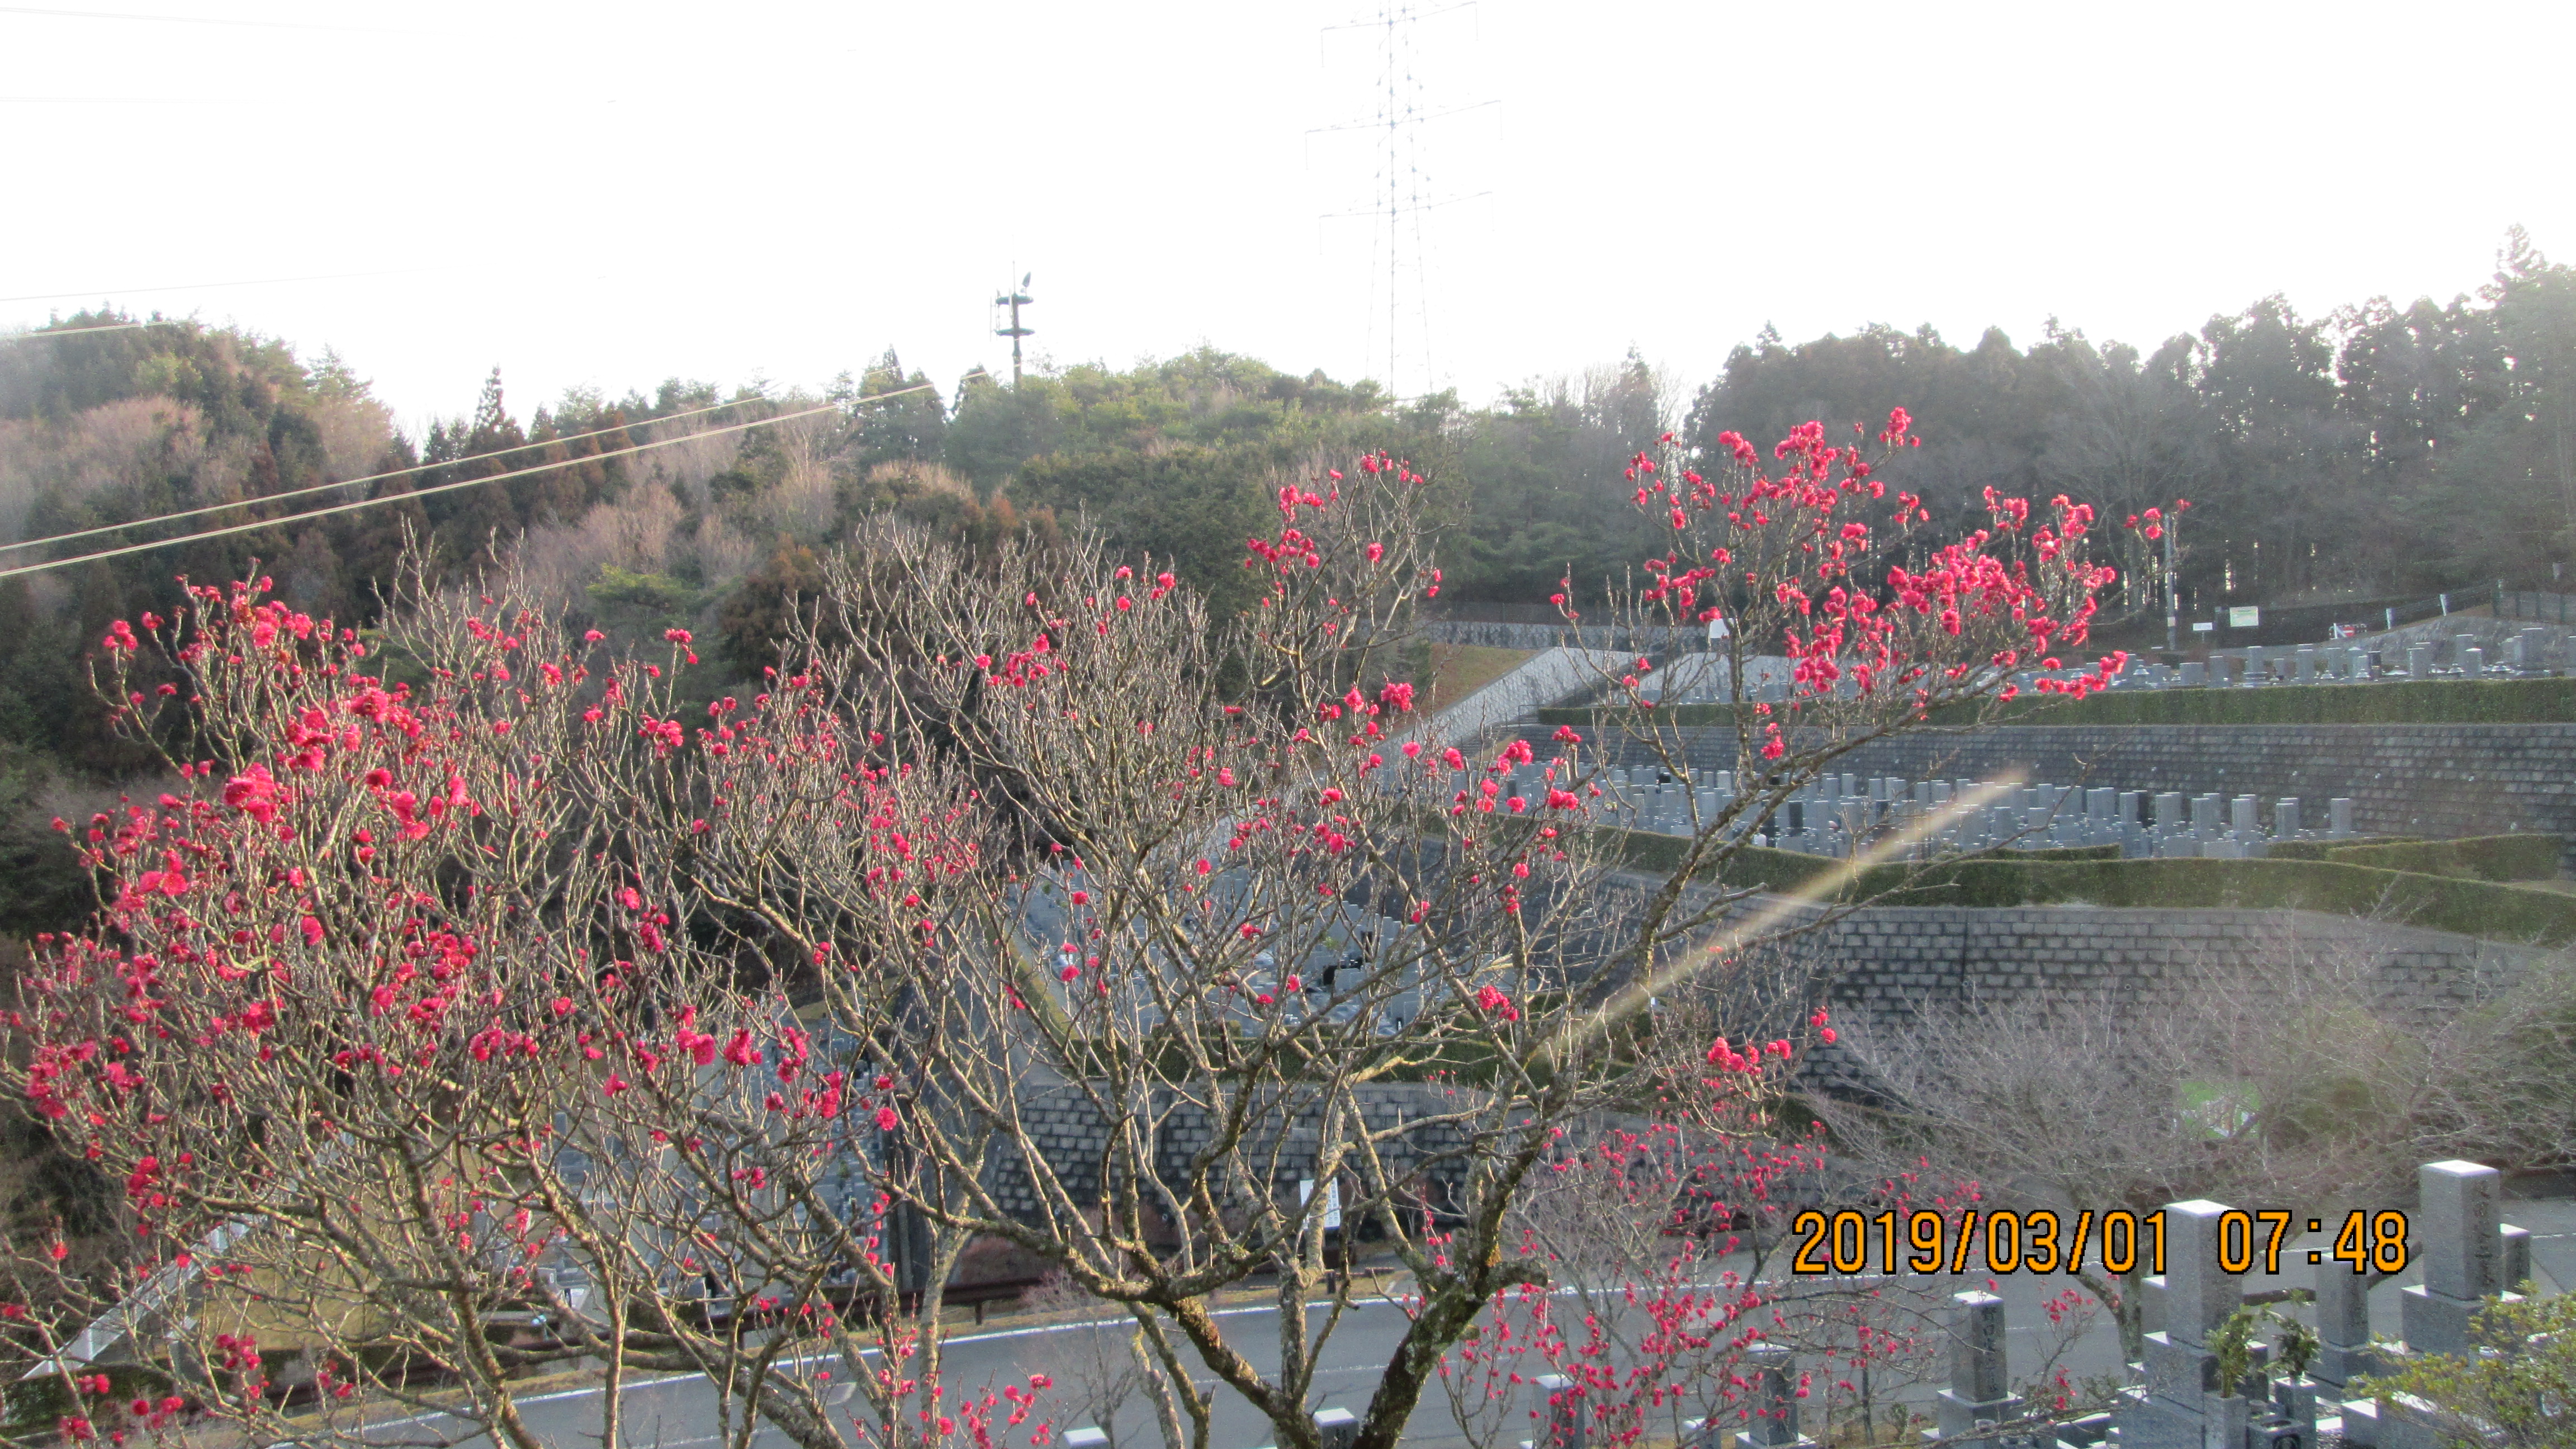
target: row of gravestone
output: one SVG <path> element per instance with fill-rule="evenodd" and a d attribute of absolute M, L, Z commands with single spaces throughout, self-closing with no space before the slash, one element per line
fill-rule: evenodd
<path fill-rule="evenodd" d="M 2288 647 L 2247 646 L 2240 655 L 2214 654 L 2206 661 L 2186 661 L 2174 667 L 2152 662 L 2134 664 L 2112 679 L 2113 689 L 2144 689 L 2525 678 L 2576 674 L 2576 634 L 2561 639 L 2545 628 L 2526 627 L 2494 647 L 2471 634 L 2444 641 L 2421 639 L 2383 646 L 2361 643 L 2302 644 Z M 2018 677 L 2035 682 L 2042 674 Z M 2072 678 L 2071 672 L 2059 671 L 2057 677 Z"/>
<path fill-rule="evenodd" d="M 2366 1294 L 2371 1279 L 2330 1259 L 2316 1277 L 2317 1353 L 2305 1372 L 2279 1373 L 2262 1344 L 2245 1345 L 2247 1370 L 2238 1384 L 2220 1383 L 2218 1334 L 2244 1302 L 2240 1276 L 2219 1268 L 2220 1238 L 2229 1207 L 2200 1199 L 2166 1207 L 2167 1274 L 2146 1280 L 2166 1327 L 2145 1335 L 2145 1354 L 2113 1409 L 2060 1422 L 2037 1415 L 2008 1387 L 2004 1301 L 1988 1291 L 1955 1294 L 1948 1371 L 1926 1443 L 1973 1443 L 2011 1449 L 2313 1449 L 2325 1435 L 2355 1449 L 2436 1449 L 2459 1440 L 2461 1427 L 2436 1407 L 2402 1395 L 2346 1400 L 2351 1382 L 2421 1354 L 2475 1356 L 2472 1321 L 2492 1297 L 2519 1301 L 2512 1289 L 2530 1279 L 2530 1234 L 2498 1220 L 2500 1174 L 2481 1164 L 2449 1160 L 2421 1168 L 2417 1258 L 2426 1280 L 2401 1291 L 2401 1342 L 2375 1342 L 2370 1335 Z M 1757 1344 L 1748 1349 L 1739 1375 L 1753 1390 L 1740 1415 L 1692 1422 L 1682 1449 L 1719 1449 L 1726 1438 L 1761 1449 L 1815 1449 L 1816 1441 L 1800 1432 L 1795 1355 L 1784 1347 Z M 1539 1379 L 1541 1436 L 1523 1449 L 1585 1449 L 1589 1415 L 1571 1379 Z"/>
<path fill-rule="evenodd" d="M 2576 676 L 2576 634 L 2565 635 L 2539 626 L 2527 626 L 2496 644 L 2467 633 L 2450 639 L 2255 646 L 2172 665 L 2138 660 L 2111 678 L 2109 688 L 2121 691 L 2387 682 L 2414 682 Z M 1640 697 L 1661 705 L 1727 703 L 1733 695 L 1729 660 L 1713 654 L 1685 653 L 1647 675 L 1637 686 Z M 1788 661 L 1765 656 L 1747 662 L 1745 696 L 1752 703 L 1778 703 L 1788 698 L 1792 685 Z M 2069 682 L 2089 669 L 2016 671 L 2012 681 L 2028 693 L 2043 680 Z M 1611 689 L 1607 697 L 1620 698 L 1625 689 Z"/>
<path fill-rule="evenodd" d="M 1893 776 L 1864 778 L 1847 774 L 1823 776 L 1754 824 L 1766 846 L 1844 859 L 1889 836 L 1905 843 L 1900 855 L 1910 859 L 1997 848 L 2118 847 L 2124 858 L 2259 858 L 2278 840 L 2355 838 L 2349 797 L 2329 798 L 2324 820 L 2314 820 L 2298 796 L 2266 803 L 2252 794 L 2159 792 L 1973 780 L 1910 780 Z M 1713 771 L 1699 783 L 1683 784 L 1657 766 L 1609 766 L 1601 774 L 1602 797 L 1587 803 L 1613 823 L 1652 833 L 1684 835 L 1723 812 L 1737 797 L 1734 771 Z M 1542 765 L 1520 765 L 1496 783 L 1524 801 L 1543 799 L 1549 784 Z M 1453 771 L 1452 791 L 1470 790 L 1471 776 Z"/>

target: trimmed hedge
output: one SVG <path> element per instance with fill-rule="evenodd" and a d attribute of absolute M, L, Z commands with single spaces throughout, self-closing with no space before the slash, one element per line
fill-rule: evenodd
<path fill-rule="evenodd" d="M 2336 858 L 2336 852 L 2353 847 L 2421 843 L 2424 837 L 2407 835 L 2382 835 L 2378 836 L 2358 836 L 2343 840 L 2300 840 L 2271 843 L 2268 848 L 2268 859 L 2325 860 Z"/>
<path fill-rule="evenodd" d="M 1870 867 L 1835 886 L 1840 861 L 1752 845 L 1726 862 L 1718 877 L 1726 885 L 1778 892 L 1829 890 L 1832 899 L 1898 905 L 1998 908 L 2059 904 L 2168 909 L 2296 909 L 2355 916 L 2378 916 L 2433 930 L 2518 943 L 2557 945 L 2576 940 L 2576 895 L 2332 860 L 2082 859 L 1979 857 L 1919 866 L 1895 864 Z M 1628 832 L 1622 857 L 1642 869 L 1679 864 L 1681 839 Z"/>
<path fill-rule="evenodd" d="M 2405 843 L 2343 844 L 2327 857 L 2344 864 L 2444 876 L 2467 877 L 2490 881 L 2550 879 L 2558 874 L 2564 844 L 2559 836 L 2540 833 L 2519 833 L 2503 835 Z"/>
<path fill-rule="evenodd" d="M 2003 725 L 2503 724 L 2576 722 L 2576 678 L 2466 681 L 2112 691 L 2073 700 L 2038 695 L 2005 703 L 1995 723 Z M 1537 715 L 1543 725 L 1616 726 L 1640 715 L 1636 710 L 1581 707 L 1540 710 Z M 1675 727 L 1731 724 L 1734 705 L 1679 705 L 1651 712 L 1655 722 Z M 1935 725 L 1973 724 L 1976 714 L 1961 710 L 1935 712 Z M 1794 711 L 1780 717 L 1795 721 Z"/>
<path fill-rule="evenodd" d="M 1840 863 L 1827 857 L 1749 844 L 1728 862 L 1724 877 L 1728 885 L 1754 885 L 1761 889 L 1786 892 L 1803 889 L 1840 868 Z M 1622 863 L 1634 870 L 1668 873 L 1681 864 L 1685 842 L 1682 837 L 1642 831 L 1625 831 L 1626 839 L 1619 852 Z M 2119 862 L 2120 846 L 2102 845 L 2004 852 L 1997 863 L 2050 862 Z"/>

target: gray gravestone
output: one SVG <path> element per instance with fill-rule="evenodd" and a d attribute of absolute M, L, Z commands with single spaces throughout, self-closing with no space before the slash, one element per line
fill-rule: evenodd
<path fill-rule="evenodd" d="M 1754 1386 L 1751 1423 L 1738 1437 L 1740 1443 L 1787 1449 L 1791 1446 L 1813 1446 L 1813 1441 L 1800 1433 L 1794 1355 L 1787 1347 L 1757 1342 L 1746 1349 L 1745 1373 Z"/>
<path fill-rule="evenodd" d="M 2419 1171 L 2421 1256 L 2426 1286 L 2452 1297 L 2472 1299 L 2500 1291 L 2497 1231 L 2501 1174 L 2494 1168 L 2460 1159 L 2427 1164 Z"/>
<path fill-rule="evenodd" d="M 1532 1449 L 1584 1449 L 1588 1419 L 1581 1390 L 1569 1376 L 1545 1374 L 1534 1381 L 1539 1397 L 1540 1436 L 1533 1444 Z"/>
<path fill-rule="evenodd" d="M 2484 1298 L 2502 1291 L 2503 1246 L 2496 1212 L 2502 1177 L 2494 1168 L 2467 1161 L 2455 1160 L 2427 1164 L 2419 1170 L 2419 1210 L 2414 1224 L 2421 1246 L 2416 1255 L 2426 1281 L 2401 1290 L 2401 1326 L 2410 1351 L 2465 1355 L 2473 1349 L 2472 1320 L 2485 1307 Z"/>
<path fill-rule="evenodd" d="M 1942 1440 L 1970 1438 L 1981 1422 L 1991 1424 L 2020 1417 L 2022 1400 L 2009 1394 L 2006 1353 L 2006 1324 L 2003 1300 L 1993 1293 L 1974 1291 L 1955 1294 L 1948 1355 L 1949 1385 L 1938 1395 L 1937 1420 Z"/>
<path fill-rule="evenodd" d="M 2368 1276 L 2351 1270 L 2344 1262 L 2330 1259 L 2317 1267 L 2315 1281 L 2315 1315 L 2322 1346 L 2312 1373 L 2322 1381 L 2341 1387 L 2360 1375 L 2372 1372 L 2378 1367 L 2372 1353 L 2367 1300 Z"/>
<path fill-rule="evenodd" d="M 2211 839 L 2220 833 L 2222 816 L 2225 806 L 2223 797 L 2213 792 L 2195 797 L 2192 802 L 2192 831 L 2195 837 L 2204 840 Z"/>
<path fill-rule="evenodd" d="M 2242 1303 L 2241 1280 L 2217 1267 L 2218 1220 L 2229 1210 L 2223 1205 L 2205 1199 L 2170 1204 L 2163 1210 L 2166 1229 L 2167 1332 L 2178 1342 L 2204 1348 L 2208 1334 Z"/>
<path fill-rule="evenodd" d="M 2504 1290 L 2513 1291 L 2532 1279 L 2531 1255 L 2532 1235 L 2529 1230 L 2506 1223 L 2499 1228 L 2500 1249 L 2499 1280 Z"/>
<path fill-rule="evenodd" d="M 2126 1392 L 2117 1417 L 2125 1449 L 2202 1449 L 2214 1442 L 2234 1448 L 2243 1441 L 2240 1423 L 2249 1408 L 2245 1399 L 2217 1396 L 2216 1354 L 2207 1347 L 2207 1335 L 2243 1302 L 2240 1280 L 2219 1270 L 2215 1254 L 2218 1224 L 2228 1210 L 2216 1202 L 2194 1200 L 2165 1206 L 2166 1272 L 2163 1276 L 2164 1328 L 2145 1335 L 2144 1385 Z"/>

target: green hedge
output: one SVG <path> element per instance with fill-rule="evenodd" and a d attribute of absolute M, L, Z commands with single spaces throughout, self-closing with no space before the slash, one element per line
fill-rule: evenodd
<path fill-rule="evenodd" d="M 2079 701 L 2038 695 L 2005 704 L 1996 723 L 2007 725 L 2473 724 L 2576 723 L 2576 678 L 2509 680 L 2117 691 L 2091 695 Z M 1636 710 L 1581 708 L 1542 709 L 1537 715 L 1544 725 L 1614 726 L 1641 716 Z M 1655 723 L 1678 726 L 1705 726 L 1731 723 L 1733 705 L 1679 705 L 1650 712 Z M 1976 716 L 1968 711 L 1941 711 L 1932 722 L 1953 725 L 1973 722 Z"/>
<path fill-rule="evenodd" d="M 2268 859 L 2324 860 L 2334 859 L 2339 851 L 2353 847 L 2420 843 L 2424 837 L 2405 835 L 2383 835 L 2379 836 L 2358 836 L 2343 840 L 2301 840 L 2272 843 L 2268 848 Z"/>
<path fill-rule="evenodd" d="M 2518 833 L 2505 835 L 2403 843 L 2343 844 L 2327 858 L 2344 864 L 2444 876 L 2467 877 L 2490 881 L 2554 879 L 2559 872 L 2564 843 L 2559 836 L 2539 833 Z"/>
<path fill-rule="evenodd" d="M 1729 885 L 1751 885 L 1768 891 L 1797 891 L 1841 868 L 1839 861 L 1800 852 L 1750 845 L 1728 861 L 1723 877 Z M 1646 831 L 1627 831 L 1619 854 L 1629 869 L 1650 872 L 1669 872 L 1680 865 L 1686 842 L 1682 837 Z M 2036 862 L 2119 862 L 2120 846 L 2103 845 L 2002 852 L 1997 864 Z"/>
<path fill-rule="evenodd" d="M 2431 929 L 2518 943 L 2562 944 L 2576 940 L 2576 895 L 2470 879 L 2341 862 L 2291 859 L 2053 859 L 2004 856 L 1969 858 L 1923 866 L 1883 865 L 1863 870 L 1832 892 L 1834 899 L 1889 904 L 1989 908 L 2078 903 L 2109 907 L 2183 909 L 2300 909 L 2335 914 L 2384 917 Z M 1827 886 L 1842 864 L 1825 858 L 1753 846 L 1726 862 L 1718 877 L 1727 885 L 1785 893 Z M 1682 839 L 1628 831 L 1622 857 L 1642 870 L 1679 864 Z"/>

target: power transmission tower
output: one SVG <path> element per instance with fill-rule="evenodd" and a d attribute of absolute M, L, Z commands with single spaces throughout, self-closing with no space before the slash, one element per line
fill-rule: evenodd
<path fill-rule="evenodd" d="M 1323 218 L 1366 217 L 1383 223 L 1386 252 L 1386 383 L 1391 397 L 1403 391 L 1398 384 L 1408 222 L 1415 307 L 1418 315 L 1425 391 L 1433 385 L 1421 213 L 1490 194 L 1427 196 L 1430 179 L 1421 161 L 1418 132 L 1426 123 L 1499 105 L 1494 99 L 1434 111 L 1425 102 L 1416 60 L 1415 26 L 1431 17 L 1472 8 L 1477 0 L 1457 0 L 1425 10 L 1414 0 L 1382 0 L 1376 14 L 1323 30 L 1373 30 L 1381 38 L 1374 115 L 1344 123 L 1311 128 L 1307 134 L 1360 131 L 1382 134 L 1383 152 L 1370 203 L 1352 210 L 1329 213 Z"/>
<path fill-rule="evenodd" d="M 1010 338 L 1012 342 L 1012 360 L 1014 389 L 1020 384 L 1022 372 L 1022 349 L 1020 339 L 1034 334 L 1034 330 L 1021 325 L 1020 308 L 1033 303 L 1026 290 L 1034 273 L 1024 273 L 1020 285 L 1006 294 L 995 298 L 995 307 L 1008 305 L 1010 322 L 1007 327 L 996 329 L 995 335 Z"/>

